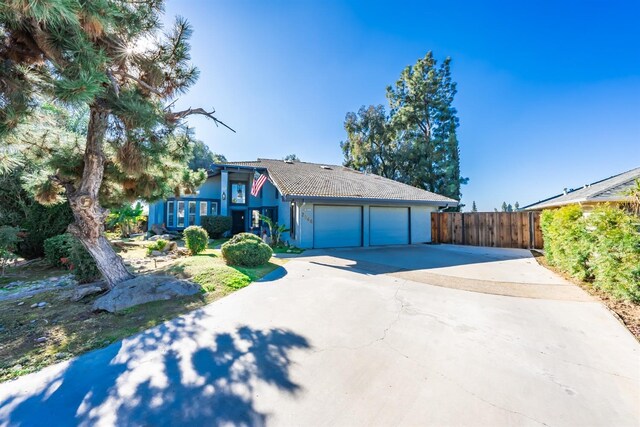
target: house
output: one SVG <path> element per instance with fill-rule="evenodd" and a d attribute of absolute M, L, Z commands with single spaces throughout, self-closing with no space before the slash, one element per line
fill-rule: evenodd
<path fill-rule="evenodd" d="M 247 232 L 259 233 L 264 226 L 259 219 L 262 213 L 290 229 L 282 238 L 290 244 L 303 248 L 323 248 L 422 243 L 431 241 L 431 212 L 458 205 L 455 200 L 372 174 L 360 172 L 340 165 L 330 165 L 293 161 L 258 159 L 257 161 L 235 162 L 214 165 L 208 174 L 208 178 L 195 195 L 186 195 L 153 203 L 149 211 L 149 225 L 165 223 L 168 230 L 179 230 L 191 225 L 199 225 L 201 217 L 207 215 L 227 215 L 232 217 L 232 233 Z M 255 172 L 269 177 L 256 198 L 250 194 Z"/>
<path fill-rule="evenodd" d="M 640 179 L 640 167 L 617 175 L 589 184 L 577 189 L 565 189 L 563 193 L 521 208 L 524 210 L 539 210 L 551 208 L 557 208 L 565 205 L 574 204 L 580 204 L 585 212 L 589 211 L 598 204 L 607 203 L 616 203 L 618 204 L 630 202 L 631 197 L 626 194 L 629 190 L 636 185 L 635 181 Z"/>

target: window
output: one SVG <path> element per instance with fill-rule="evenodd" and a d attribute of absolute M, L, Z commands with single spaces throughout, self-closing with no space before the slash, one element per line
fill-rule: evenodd
<path fill-rule="evenodd" d="M 205 201 L 200 201 L 199 204 L 199 213 L 200 217 L 206 216 L 208 211 L 207 206 L 207 202 Z"/>
<path fill-rule="evenodd" d="M 184 227 L 185 215 L 185 210 L 184 201 L 178 201 L 177 204 L 177 227 Z"/>
<path fill-rule="evenodd" d="M 175 201 L 168 201 L 167 204 L 167 216 L 166 223 L 167 227 L 174 227 L 175 225 L 174 220 L 175 222 Z"/>
<path fill-rule="evenodd" d="M 246 204 L 246 185 L 243 183 L 232 183 L 231 190 L 232 199 L 232 203 L 237 204 Z"/>
<path fill-rule="evenodd" d="M 276 208 L 264 208 L 263 210 L 263 214 L 267 217 L 271 219 L 274 223 L 276 223 L 278 219 L 277 216 L 277 212 Z"/>
<path fill-rule="evenodd" d="M 218 214 L 218 203 L 216 202 L 211 202 L 210 205 L 210 215 L 212 215 L 213 216 Z"/>
<path fill-rule="evenodd" d="M 295 203 L 292 202 L 290 208 L 290 231 L 289 231 L 291 239 L 295 239 L 296 227 L 296 208 Z"/>
<path fill-rule="evenodd" d="M 255 228 L 256 229 L 260 228 L 261 223 L 260 218 L 260 211 L 256 209 L 255 209 L 251 211 L 251 228 Z"/>
<path fill-rule="evenodd" d="M 189 201 L 188 204 L 188 225 L 195 225 L 196 211 L 196 201 Z"/>

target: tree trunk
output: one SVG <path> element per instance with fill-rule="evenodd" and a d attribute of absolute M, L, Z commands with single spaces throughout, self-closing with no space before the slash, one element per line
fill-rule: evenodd
<path fill-rule="evenodd" d="M 116 284 L 134 277 L 126 268 L 123 261 L 115 252 L 104 235 L 104 221 L 109 212 L 100 206 L 98 197 L 104 174 L 104 161 L 103 144 L 108 124 L 109 110 L 103 106 L 100 101 L 96 101 L 90 108 L 90 115 L 84 159 L 84 166 L 83 175 L 78 189 L 67 188 L 67 196 L 76 221 L 69 226 L 69 232 L 77 237 L 95 260 L 98 268 L 107 282 L 109 289 L 113 288 Z"/>

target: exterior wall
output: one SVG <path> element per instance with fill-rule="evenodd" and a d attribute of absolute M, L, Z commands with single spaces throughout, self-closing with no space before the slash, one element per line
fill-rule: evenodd
<path fill-rule="evenodd" d="M 277 215 L 276 219 L 279 224 L 285 223 L 289 227 L 289 203 L 283 201 L 281 196 L 274 186 L 268 180 L 263 186 L 259 195 L 255 197 L 250 194 L 253 177 L 253 173 L 245 172 L 222 171 L 220 175 L 210 177 L 198 190 L 197 194 L 173 197 L 150 204 L 148 227 L 149 231 L 154 224 L 165 224 L 169 230 L 181 230 L 189 225 L 200 225 L 200 203 L 207 203 L 207 212 L 210 213 L 211 203 L 217 203 L 217 215 L 231 215 L 231 211 L 245 211 L 245 231 L 251 231 L 251 214 L 253 210 L 257 210 L 261 213 L 265 213 L 265 208 L 272 208 Z M 245 191 L 246 203 L 242 204 L 232 203 L 231 186 L 233 182 L 241 182 L 245 184 Z M 185 201 L 185 227 L 177 227 L 177 201 Z M 167 201 L 175 201 L 174 216 L 174 226 L 167 226 Z M 196 213 L 195 224 L 188 224 L 188 201 L 196 201 Z M 288 233 L 284 233 L 283 239 L 288 240 Z"/>
<path fill-rule="evenodd" d="M 426 243 L 431 242 L 431 212 L 436 212 L 438 208 L 431 206 L 411 206 L 411 243 Z"/>

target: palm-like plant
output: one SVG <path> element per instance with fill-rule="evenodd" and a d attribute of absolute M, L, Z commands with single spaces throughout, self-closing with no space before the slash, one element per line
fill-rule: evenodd
<path fill-rule="evenodd" d="M 138 202 L 134 206 L 126 204 L 119 208 L 112 209 L 107 219 L 107 225 L 110 227 L 119 227 L 120 229 L 121 237 L 130 237 L 132 231 L 136 224 L 144 219 L 142 204 Z"/>

